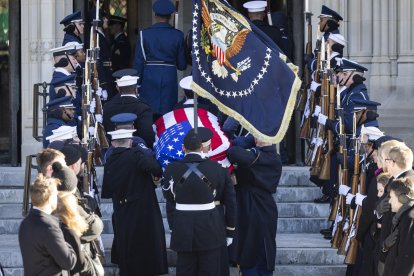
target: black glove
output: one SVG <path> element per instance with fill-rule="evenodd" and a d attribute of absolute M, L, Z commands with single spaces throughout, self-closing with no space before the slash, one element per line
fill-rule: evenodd
<path fill-rule="evenodd" d="M 384 241 L 383 246 L 383 252 L 387 252 L 391 247 L 395 245 L 396 242 L 399 235 L 399 232 L 397 227 Z"/>
<path fill-rule="evenodd" d="M 389 197 L 386 197 L 383 199 L 377 204 L 376 209 L 377 214 L 382 215 L 387 212 L 391 210 L 391 206 L 389 202 Z"/>

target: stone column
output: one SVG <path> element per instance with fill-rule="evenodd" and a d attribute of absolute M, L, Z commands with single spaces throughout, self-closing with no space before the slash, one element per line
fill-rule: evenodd
<path fill-rule="evenodd" d="M 22 101 L 21 105 L 22 115 L 22 122 L 21 126 L 22 136 L 22 147 L 21 145 L 22 162 L 24 162 L 26 155 L 38 152 L 41 148 L 42 144 L 36 141 L 32 136 L 33 92 L 33 84 L 45 81 L 50 82 L 53 70 L 53 64 L 52 55 L 47 51 L 56 46 L 60 46 L 63 39 L 62 25 L 59 25 L 59 21 L 67 14 L 72 13 L 72 5 L 71 1 L 55 0 L 21 0 L 21 77 L 22 81 L 21 85 Z"/>

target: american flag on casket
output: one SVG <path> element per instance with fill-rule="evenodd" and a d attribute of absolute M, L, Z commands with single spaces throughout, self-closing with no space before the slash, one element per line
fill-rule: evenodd
<path fill-rule="evenodd" d="M 188 131 L 192 129 L 194 125 L 194 110 L 192 107 L 174 110 L 160 117 L 154 124 L 156 135 L 154 149 L 157 159 L 164 169 L 170 162 L 183 159 L 184 155 L 182 148 L 184 138 Z M 209 153 L 209 158 L 220 163 L 224 167 L 229 167 L 230 164 L 226 157 L 227 151 L 230 146 L 230 142 L 221 129 L 216 116 L 204 109 L 197 109 L 198 119 L 198 126 L 208 128 L 213 132 L 213 136 L 211 140 L 211 150 Z"/>

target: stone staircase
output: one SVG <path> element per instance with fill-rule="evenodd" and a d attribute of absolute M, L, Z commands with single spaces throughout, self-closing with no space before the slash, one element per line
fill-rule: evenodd
<path fill-rule="evenodd" d="M 312 200 L 320 195 L 320 190 L 308 181 L 308 169 L 301 167 L 283 167 L 283 173 L 275 199 L 277 203 L 279 212 L 277 243 L 277 250 L 276 265 L 274 275 L 294 276 L 315 275 L 345 275 L 346 268 L 343 264 L 343 257 L 336 254 L 336 250 L 331 249 L 329 241 L 323 239 L 319 233 L 319 229 L 327 227 L 326 217 L 328 216 L 329 208 L 328 204 L 314 204 Z M 0 168 L 0 262 L 5 269 L 6 275 L 23 275 L 22 262 L 18 242 L 18 230 L 22 217 L 21 213 L 23 190 L 24 168 Z M 102 236 L 106 252 L 106 259 L 108 264 L 105 269 L 107 275 L 117 275 L 117 268 L 110 265 L 110 251 L 113 235 L 111 223 L 112 203 L 107 200 L 103 200 L 101 206 L 105 228 Z M 159 189 L 157 193 L 166 231 L 167 249 L 169 246 L 170 236 L 168 232 L 168 225 L 166 220 L 165 201 Z M 170 266 L 169 275 L 175 275 L 176 254 L 172 251 L 168 250 L 168 259 Z M 102 178 L 102 169 L 98 168 L 98 175 Z M 238 275 L 236 269 L 232 269 L 232 275 Z"/>

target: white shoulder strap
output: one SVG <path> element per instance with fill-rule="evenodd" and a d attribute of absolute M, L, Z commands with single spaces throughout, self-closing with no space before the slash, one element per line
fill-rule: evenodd
<path fill-rule="evenodd" d="M 145 61 L 147 61 L 145 52 L 143 42 L 143 34 L 141 30 L 140 33 L 140 41 L 142 54 Z"/>

